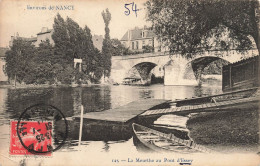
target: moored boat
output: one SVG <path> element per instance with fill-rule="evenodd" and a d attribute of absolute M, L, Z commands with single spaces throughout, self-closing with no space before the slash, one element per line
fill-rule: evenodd
<path fill-rule="evenodd" d="M 157 131 L 141 125 L 133 123 L 132 125 L 134 133 L 140 142 L 150 149 L 157 152 L 169 152 L 186 153 L 207 152 L 212 152 L 211 150 L 196 144 L 191 140 L 187 140 L 175 137 L 174 135 L 170 133 L 168 134 Z"/>

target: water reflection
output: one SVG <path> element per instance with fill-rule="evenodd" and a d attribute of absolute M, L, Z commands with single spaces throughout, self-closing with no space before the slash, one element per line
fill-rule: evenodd
<path fill-rule="evenodd" d="M 76 115 L 80 113 L 80 109 L 81 103 L 84 107 L 84 113 L 96 111 L 100 111 L 111 108 L 111 104 L 110 93 L 109 87 L 104 87 L 102 88 L 98 86 L 94 88 L 93 87 L 81 88 L 56 88 L 34 89 L 1 89 L 1 94 L 5 94 L 6 91 L 7 97 L 6 101 L 3 101 L 1 106 L 5 108 L 3 109 L 9 114 L 7 119 L 17 119 L 22 112 L 24 110 L 28 107 L 32 105 L 41 103 L 48 104 L 52 105 L 60 109 L 66 117 L 70 117 Z"/>
<path fill-rule="evenodd" d="M 125 124 L 97 121 L 96 121 L 85 119 L 84 121 L 82 137 L 82 141 L 115 141 L 126 140 L 130 139 L 132 135 L 131 124 Z M 73 140 L 78 140 L 79 138 L 79 121 L 74 120 L 76 121 L 70 121 L 69 128 L 70 129 L 69 134 L 69 138 Z"/>

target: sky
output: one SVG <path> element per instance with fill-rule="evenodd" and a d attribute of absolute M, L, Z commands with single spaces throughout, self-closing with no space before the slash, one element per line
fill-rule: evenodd
<path fill-rule="evenodd" d="M 107 8 L 108 8 L 111 14 L 112 18 L 109 26 L 110 30 L 110 38 L 116 38 L 121 39 L 124 34 L 128 29 L 132 29 L 137 26 L 141 28 L 145 25 L 150 25 L 150 23 L 146 21 L 146 12 L 144 4 L 145 0 L 95 0 L 74 0 L 72 1 L 66 0 L 0 0 L 0 47 L 4 47 L 8 46 L 11 37 L 18 32 L 20 37 L 29 37 L 33 36 L 36 37 L 36 34 L 40 32 L 42 27 L 47 27 L 51 30 L 54 22 L 54 17 L 59 13 L 64 18 L 69 17 L 76 21 L 83 28 L 86 24 L 91 30 L 92 35 L 104 35 L 105 31 L 104 30 L 105 27 L 101 12 Z M 133 2 L 136 4 L 137 9 L 141 9 L 137 12 L 137 16 L 132 10 L 132 5 L 127 5 L 130 10 L 129 16 L 125 14 L 126 9 L 125 5 Z M 73 6 L 73 10 L 56 10 L 56 6 L 69 6 Z M 28 7 L 46 7 L 46 10 L 28 9 Z M 49 9 L 50 6 L 54 6 L 54 10 Z"/>

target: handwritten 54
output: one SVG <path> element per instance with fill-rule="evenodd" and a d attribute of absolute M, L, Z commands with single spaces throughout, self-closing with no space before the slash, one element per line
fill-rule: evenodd
<path fill-rule="evenodd" d="M 133 1 L 132 3 L 126 4 L 125 5 L 126 11 L 124 11 L 125 15 L 128 15 L 126 16 L 130 15 L 131 11 L 132 11 L 133 13 L 134 11 L 137 18 L 137 12 L 141 10 L 142 9 L 138 9 L 137 7 L 137 3 L 136 5 Z"/>

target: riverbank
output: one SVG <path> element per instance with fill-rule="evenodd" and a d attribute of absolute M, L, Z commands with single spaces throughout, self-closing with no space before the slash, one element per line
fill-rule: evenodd
<path fill-rule="evenodd" d="M 102 83 L 98 83 L 100 84 L 94 83 L 90 83 L 92 84 L 69 84 L 71 85 L 67 84 L 57 84 L 53 85 L 43 84 L 19 84 L 15 86 L 10 84 L 4 85 L 0 85 L 0 88 L 3 88 L 18 89 L 35 88 L 51 88 L 68 87 L 86 87 L 96 85 L 110 85 L 112 84 Z"/>
<path fill-rule="evenodd" d="M 259 115 L 258 110 L 254 109 L 255 110 L 241 111 L 229 112 L 207 113 L 192 115 L 187 122 L 187 127 L 190 131 L 190 136 L 196 143 L 207 146 L 213 150 L 221 152 L 239 152 L 237 151 L 246 152 L 256 152 L 257 154 L 257 149 L 259 141 L 259 134 L 258 136 L 259 128 L 259 122 L 258 124 Z"/>

